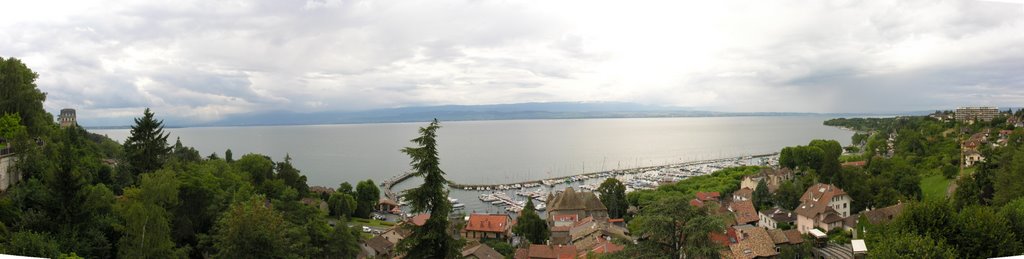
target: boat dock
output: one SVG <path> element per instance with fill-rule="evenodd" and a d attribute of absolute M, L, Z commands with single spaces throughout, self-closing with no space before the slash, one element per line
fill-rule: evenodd
<path fill-rule="evenodd" d="M 695 161 L 672 164 L 617 170 L 585 173 L 568 176 L 501 184 L 462 184 L 449 181 L 449 187 L 455 189 L 483 191 L 502 190 L 508 190 L 528 188 L 543 186 L 553 186 L 558 184 L 578 182 L 594 178 L 603 177 L 605 178 L 626 175 L 641 174 L 645 172 L 670 168 L 678 168 L 699 165 L 710 165 L 757 158 L 763 158 L 777 156 L 778 152 L 773 153 L 747 156 Z M 401 175 L 396 176 L 384 181 L 380 184 L 384 191 L 386 197 L 396 202 L 400 202 L 400 194 L 393 191 L 394 186 L 412 177 L 413 172 L 407 172 Z"/>
<path fill-rule="evenodd" d="M 561 183 L 569 183 L 576 182 L 598 177 L 610 177 L 633 174 L 637 174 L 653 170 L 657 170 L 665 168 L 674 168 L 705 164 L 712 164 L 745 159 L 762 158 L 776 156 L 780 153 L 776 152 L 775 153 L 718 159 L 696 161 L 673 164 L 644 167 L 618 170 L 584 173 L 575 175 L 536 180 L 502 184 L 460 184 L 452 182 L 448 185 L 455 189 L 484 191 L 497 190 L 506 190 L 537 187 L 542 185 L 547 186 L 551 186 Z"/>

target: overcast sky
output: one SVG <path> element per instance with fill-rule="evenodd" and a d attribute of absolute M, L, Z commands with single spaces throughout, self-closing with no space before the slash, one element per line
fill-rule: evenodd
<path fill-rule="evenodd" d="M 39 74 L 38 86 L 49 95 L 45 107 L 53 113 L 64 107 L 77 108 L 80 120 L 123 120 L 140 114 L 143 107 L 153 107 L 159 114 L 204 122 L 243 112 L 267 110 L 315 111 L 364 109 L 443 104 L 482 104 L 561 101 L 621 101 L 725 111 L 855 112 L 905 111 L 950 108 L 962 105 L 1024 106 L 1024 9 L 1023 0 L 985 1 L 925 1 L 903 0 L 839 1 L 400 1 L 379 0 L 365 1 L 208 1 L 58 1 L 36 0 L 5 2 L 0 17 L 0 56 L 20 58 Z"/>

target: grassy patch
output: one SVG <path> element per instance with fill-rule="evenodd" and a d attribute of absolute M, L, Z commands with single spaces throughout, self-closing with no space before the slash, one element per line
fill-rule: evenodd
<path fill-rule="evenodd" d="M 941 199 L 946 197 L 946 191 L 949 184 L 951 180 L 947 179 L 943 176 L 939 174 L 934 174 L 929 176 L 922 178 L 920 185 L 922 190 L 923 195 L 925 200 L 932 200 Z"/>
<path fill-rule="evenodd" d="M 382 221 L 373 219 L 353 218 L 352 217 L 351 222 L 354 225 L 362 226 L 381 227 L 385 228 L 390 227 L 395 225 L 395 223 Z"/>

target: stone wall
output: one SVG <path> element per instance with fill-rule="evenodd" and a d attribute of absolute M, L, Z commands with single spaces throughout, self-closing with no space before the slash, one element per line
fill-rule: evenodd
<path fill-rule="evenodd" d="M 0 157 L 0 192 L 6 192 L 7 189 L 17 183 L 20 179 L 20 174 L 14 170 L 14 163 L 17 157 L 11 154 Z"/>

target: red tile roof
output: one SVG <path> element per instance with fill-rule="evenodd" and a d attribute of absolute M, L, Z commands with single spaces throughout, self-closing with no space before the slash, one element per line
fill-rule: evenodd
<path fill-rule="evenodd" d="M 842 166 L 847 166 L 862 167 L 866 165 L 866 161 L 862 160 L 863 161 L 854 161 L 842 163 Z"/>
<path fill-rule="evenodd" d="M 803 242 L 803 238 L 801 233 L 796 229 L 789 229 L 791 230 L 787 230 L 783 231 L 786 236 L 789 243 L 792 244 L 799 244 Z"/>
<path fill-rule="evenodd" d="M 409 220 L 411 223 L 417 226 L 423 226 L 428 219 L 430 218 L 430 214 L 424 213 L 416 215 Z"/>
<path fill-rule="evenodd" d="M 738 224 L 745 224 L 753 222 L 757 222 L 759 219 L 758 213 L 757 213 L 751 200 L 747 200 L 745 201 L 736 201 L 730 204 L 730 208 L 731 208 Z"/>
<path fill-rule="evenodd" d="M 703 202 L 701 200 L 694 198 L 696 199 L 690 200 L 689 204 L 694 207 L 701 207 L 703 206 Z"/>
<path fill-rule="evenodd" d="M 616 219 L 608 219 L 608 222 L 613 223 L 625 222 L 624 221 L 624 219 L 620 218 Z"/>
<path fill-rule="evenodd" d="M 696 199 L 700 200 L 701 201 L 708 201 L 715 200 L 719 199 L 721 193 L 717 192 L 697 192 L 696 195 Z"/>
<path fill-rule="evenodd" d="M 510 225 L 511 220 L 509 216 L 504 214 L 471 214 L 465 228 L 467 231 L 490 232 L 495 232 L 502 233 L 506 232 L 510 229 Z"/>
<path fill-rule="evenodd" d="M 808 188 L 800 199 L 801 203 L 794 212 L 800 215 L 810 218 L 816 217 L 819 214 L 824 213 L 831 208 L 829 204 L 832 198 L 839 196 L 846 195 L 845 191 L 837 187 L 827 184 L 818 183 L 809 187 Z"/>
<path fill-rule="evenodd" d="M 613 253 L 624 250 L 624 246 L 616 244 L 605 239 L 599 239 L 598 243 L 591 249 L 584 251 L 579 254 L 579 257 L 583 258 L 587 258 L 587 253 L 600 254 Z"/>
<path fill-rule="evenodd" d="M 728 246 L 732 244 L 737 240 L 736 235 L 735 229 L 731 227 L 728 227 L 726 233 L 714 233 L 716 232 L 709 233 L 710 239 L 714 242 L 721 244 L 724 246 Z"/>
<path fill-rule="evenodd" d="M 526 252 L 526 257 L 522 258 L 541 258 L 548 259 L 571 258 L 575 258 L 577 253 L 575 247 L 571 246 L 554 246 L 531 244 Z M 516 252 L 517 258 L 519 258 L 520 253 Z"/>
<path fill-rule="evenodd" d="M 737 196 L 744 198 L 748 200 L 752 199 L 752 196 L 753 190 L 748 188 L 744 188 L 734 192 L 733 195 L 734 197 Z"/>

